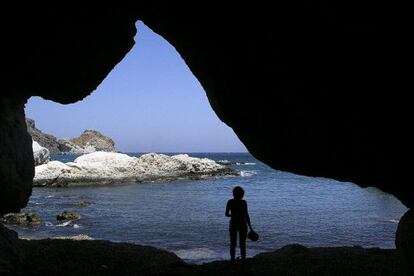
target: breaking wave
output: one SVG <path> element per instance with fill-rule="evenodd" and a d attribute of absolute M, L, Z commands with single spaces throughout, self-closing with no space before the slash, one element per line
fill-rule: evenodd
<path fill-rule="evenodd" d="M 255 171 L 240 171 L 240 175 L 243 177 L 249 177 L 257 174 L 257 172 Z"/>
<path fill-rule="evenodd" d="M 220 257 L 220 256 L 217 252 L 207 248 L 202 247 L 202 248 L 182 249 L 174 251 L 175 254 L 179 257 L 185 260 L 191 260 L 210 259 L 215 259 Z"/>

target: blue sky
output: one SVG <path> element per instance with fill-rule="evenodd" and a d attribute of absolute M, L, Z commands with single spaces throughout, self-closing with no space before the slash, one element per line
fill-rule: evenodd
<path fill-rule="evenodd" d="M 74 104 L 64 105 L 44 100 L 39 97 L 32 97 L 28 102 L 25 110 L 27 116 L 35 120 L 38 128 L 59 138 L 70 138 L 78 136 L 86 129 L 95 129 L 113 138 L 118 150 L 125 152 L 242 152 L 247 150 L 231 129 L 219 120 L 211 108 L 203 89 L 174 48 L 161 37 L 154 33 L 142 23 L 138 21 L 137 26 L 138 32 L 135 38 L 136 44 L 130 52 L 113 70 L 101 84 L 96 91 L 82 101 Z"/>

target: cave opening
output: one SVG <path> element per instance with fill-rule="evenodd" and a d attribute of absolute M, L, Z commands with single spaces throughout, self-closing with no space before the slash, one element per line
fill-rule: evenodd
<path fill-rule="evenodd" d="M 50 110 L 29 108 L 42 104 L 40 99 L 32 99 L 28 104 L 27 115 L 36 121 L 37 127 L 60 138 L 77 136 L 85 129 L 96 129 L 113 138 L 120 147 L 120 152 L 162 152 L 193 153 L 197 157 L 204 157 L 235 162 L 234 167 L 241 172 L 242 176 L 195 181 L 181 180 L 169 183 L 92 187 L 54 188 L 36 188 L 26 210 L 43 210 L 41 223 L 33 227 L 14 228 L 24 237 L 50 237 L 84 235 L 94 238 L 150 245 L 171 250 L 185 260 L 200 262 L 227 258 L 227 220 L 223 214 L 226 200 L 231 196 L 231 190 L 236 184 L 245 187 L 253 224 L 261 236 L 262 242 L 249 245 L 249 256 L 293 243 L 299 243 L 309 246 L 347 246 L 358 245 L 394 248 L 394 235 L 398 219 L 406 209 L 392 196 L 385 194 L 374 188 L 362 189 L 353 184 L 340 182 L 329 179 L 306 177 L 274 170 L 250 156 L 231 130 L 219 121 L 211 109 L 200 85 L 186 67 L 187 75 L 178 77 L 183 62 L 175 52 L 176 59 L 170 62 L 162 54 L 170 54 L 173 49 L 166 41 L 155 35 L 142 23 L 138 23 L 137 44 L 123 61 L 115 68 L 94 93 L 79 103 L 63 106 L 56 103 Z M 67 209 L 79 212 L 81 219 L 63 223 L 54 221 L 56 214 Z M 152 61 L 155 57 L 144 51 L 155 48 L 160 50 L 159 63 L 165 62 L 163 72 Z M 184 89 L 176 87 L 176 78 L 190 82 Z M 54 124 L 38 120 L 39 116 L 54 117 Z M 144 110 L 143 115 L 130 114 L 135 110 Z M 146 45 L 144 36 L 155 36 Z M 135 71 L 129 80 L 126 76 L 128 70 Z M 121 136 L 126 128 L 130 131 L 129 136 Z M 132 87 L 134 91 L 130 96 L 126 91 Z M 238 152 L 235 156 L 224 152 Z M 89 206 L 75 206 L 83 202 Z M 162 91 L 166 94 L 150 95 Z"/>

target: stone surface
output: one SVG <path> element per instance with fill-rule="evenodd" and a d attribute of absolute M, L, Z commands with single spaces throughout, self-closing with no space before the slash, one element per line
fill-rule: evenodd
<path fill-rule="evenodd" d="M 97 131 L 93 130 L 85 130 L 79 137 L 71 139 L 60 139 L 59 142 L 61 144 L 61 148 L 65 148 L 62 152 L 67 152 L 73 154 L 85 154 L 98 151 L 115 152 L 115 145 L 114 141 L 110 138 Z"/>
<path fill-rule="evenodd" d="M 182 260 L 173 253 L 152 247 L 132 244 L 95 240 L 46 239 L 48 240 L 31 240 L 29 241 L 21 240 L 20 243 L 27 257 L 25 262 L 22 267 L 25 276 L 34 275 L 69 275 L 73 276 L 78 275 L 106 275 L 162 275 L 171 268 L 183 263 Z"/>
<path fill-rule="evenodd" d="M 77 202 L 75 205 L 75 207 L 84 207 L 89 206 L 94 204 L 93 202 L 85 201 L 79 201 L 81 202 Z"/>
<path fill-rule="evenodd" d="M 39 145 L 36 141 L 33 141 L 32 144 L 33 153 L 34 157 L 34 165 L 37 166 L 49 162 L 50 158 L 50 153 L 48 149 Z"/>
<path fill-rule="evenodd" d="M 63 211 L 56 216 L 56 220 L 61 221 L 74 220 L 82 218 L 80 217 L 82 216 L 78 213 L 73 211 Z"/>
<path fill-rule="evenodd" d="M 8 98 L 0 95 L 0 215 L 12 212 L 19 212 L 27 203 L 32 190 L 32 179 L 34 175 L 34 161 L 32 147 L 32 141 L 26 130 L 24 111 L 25 100 L 17 97 L 13 98 Z"/>
<path fill-rule="evenodd" d="M 354 182 L 362 186 L 375 186 L 398 197 L 407 206 L 412 206 L 414 195 L 408 182 L 410 169 L 404 160 L 407 152 L 412 152 L 412 136 L 408 128 L 412 111 L 408 93 L 412 85 L 408 72 L 410 62 L 409 9 L 397 4 L 375 5 L 360 2 L 357 8 L 352 4 L 301 1 L 285 2 L 262 5 L 242 5 L 228 7 L 211 4 L 199 9 L 196 3 L 185 5 L 171 2 L 167 4 L 145 3 L 133 8 L 108 7 L 97 10 L 90 8 L 80 10 L 75 8 L 62 9 L 34 6 L 8 10 L 2 30 L 5 46 L 3 64 L 7 69 L 4 85 L 6 95 L 30 97 L 36 95 L 62 103 L 75 103 L 90 94 L 132 47 L 136 20 L 140 19 L 152 29 L 170 42 L 183 58 L 205 89 L 211 105 L 221 120 L 232 128 L 254 156 L 275 168 L 306 175 L 329 177 Z"/>
<path fill-rule="evenodd" d="M 5 224 L 20 225 L 31 226 L 36 225 L 40 223 L 40 217 L 34 212 L 25 212 L 23 213 L 13 213 L 7 214 L 0 218 L 0 222 L 4 223 Z"/>
<path fill-rule="evenodd" d="M 347 247 L 317 248 L 301 248 L 289 246 L 268 253 L 260 254 L 243 262 L 234 264 L 228 261 L 218 261 L 197 265 L 186 264 L 173 253 L 151 247 L 138 245 L 103 241 L 83 240 L 78 241 L 68 240 L 35 240 L 27 241 L 21 240 L 21 245 L 27 256 L 22 268 L 25 276 L 38 275 L 91 275 L 199 275 L 284 275 L 290 275 L 301 276 L 305 275 L 326 276 L 336 275 L 371 276 L 389 275 L 398 276 L 403 274 L 395 250 L 387 250 L 375 248 Z"/>
<path fill-rule="evenodd" d="M 46 164 L 36 167 L 36 174 L 34 180 L 34 186 L 65 186 L 78 185 L 101 184 L 118 184 L 128 182 L 134 183 L 154 181 L 168 181 L 180 178 L 197 179 L 216 176 L 231 175 L 239 175 L 236 171 L 219 164 L 212 160 L 205 158 L 194 158 L 184 154 L 172 156 L 152 153 L 142 155 L 138 158 L 119 153 L 97 152 L 80 156 L 72 162 L 64 163 L 57 161 L 52 161 Z"/>
<path fill-rule="evenodd" d="M 41 146 L 49 150 L 50 153 L 55 154 L 60 153 L 61 149 L 57 139 L 55 136 L 43 132 L 37 128 L 34 120 L 26 117 L 26 121 L 27 129 L 28 133 L 31 135 L 32 139 L 36 142 Z"/>
<path fill-rule="evenodd" d="M 74 103 L 91 93 L 134 44 L 135 20 L 141 19 L 176 48 L 205 89 L 214 110 L 223 121 L 234 129 L 239 137 L 256 157 L 275 168 L 307 175 L 322 176 L 354 182 L 362 186 L 375 186 L 398 197 L 409 207 L 414 197 L 406 181 L 408 168 L 404 158 L 407 151 L 412 151 L 410 133 L 406 126 L 410 124 L 411 112 L 406 88 L 411 86 L 408 75 L 409 56 L 407 9 L 396 4 L 376 5 L 374 13 L 371 5 L 343 6 L 333 3 L 309 3 L 295 2 L 281 2 L 274 6 L 259 5 L 230 7 L 208 5 L 201 10 L 173 3 L 163 5 L 147 4 L 131 9 L 112 7 L 97 11 L 93 9 L 62 9 L 33 6 L 25 9 L 10 10 L 1 25 L 6 47 L 3 63 L 7 70 L 4 85 L 5 95 L 27 97 L 37 95 L 63 103 Z"/>
<path fill-rule="evenodd" d="M 403 215 L 399 222 L 396 235 L 396 245 L 397 251 L 401 257 L 401 259 L 406 270 L 406 275 L 414 275 L 414 212 L 411 208 Z"/>
<path fill-rule="evenodd" d="M 13 272 L 20 266 L 23 256 L 18 243 L 18 236 L 16 232 L 9 229 L 3 226 L 0 221 L 0 275 L 14 275 Z"/>
<path fill-rule="evenodd" d="M 355 183 L 361 186 L 374 186 L 394 195 L 408 207 L 414 203 L 414 190 L 410 181 L 410 169 L 405 159 L 405 155 L 411 156 L 413 138 L 407 126 L 411 125 L 412 110 L 408 92 L 412 84 L 408 75 L 412 45 L 407 39 L 409 15 L 404 7 L 392 4 L 373 6 L 367 3 L 356 6 L 324 2 L 284 2 L 250 5 L 219 9 L 214 5 L 203 7 L 203 12 L 179 13 L 179 4 L 139 10 L 140 19 L 153 30 L 161 35 L 175 47 L 204 88 L 212 107 L 220 119 L 231 127 L 254 156 L 274 168 L 310 176 L 322 176 Z M 185 10 L 194 10 L 187 5 Z"/>
<path fill-rule="evenodd" d="M 33 141 L 37 143 L 42 147 L 48 149 L 50 153 L 55 154 L 60 154 L 64 153 L 73 154 L 84 154 L 93 152 L 98 151 L 102 151 L 115 152 L 115 145 L 114 141 L 110 138 L 95 130 L 85 130 L 79 137 L 70 139 L 58 139 L 54 136 L 43 132 L 37 128 L 33 119 L 26 118 L 27 131 L 32 137 Z M 38 165 L 37 161 L 35 155 L 35 164 Z"/>

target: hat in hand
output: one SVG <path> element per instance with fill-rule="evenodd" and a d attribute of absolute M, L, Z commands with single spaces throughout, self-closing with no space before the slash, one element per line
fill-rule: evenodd
<path fill-rule="evenodd" d="M 247 237 L 252 241 L 257 241 L 259 239 L 259 235 L 255 232 L 252 230 L 247 234 Z"/>

